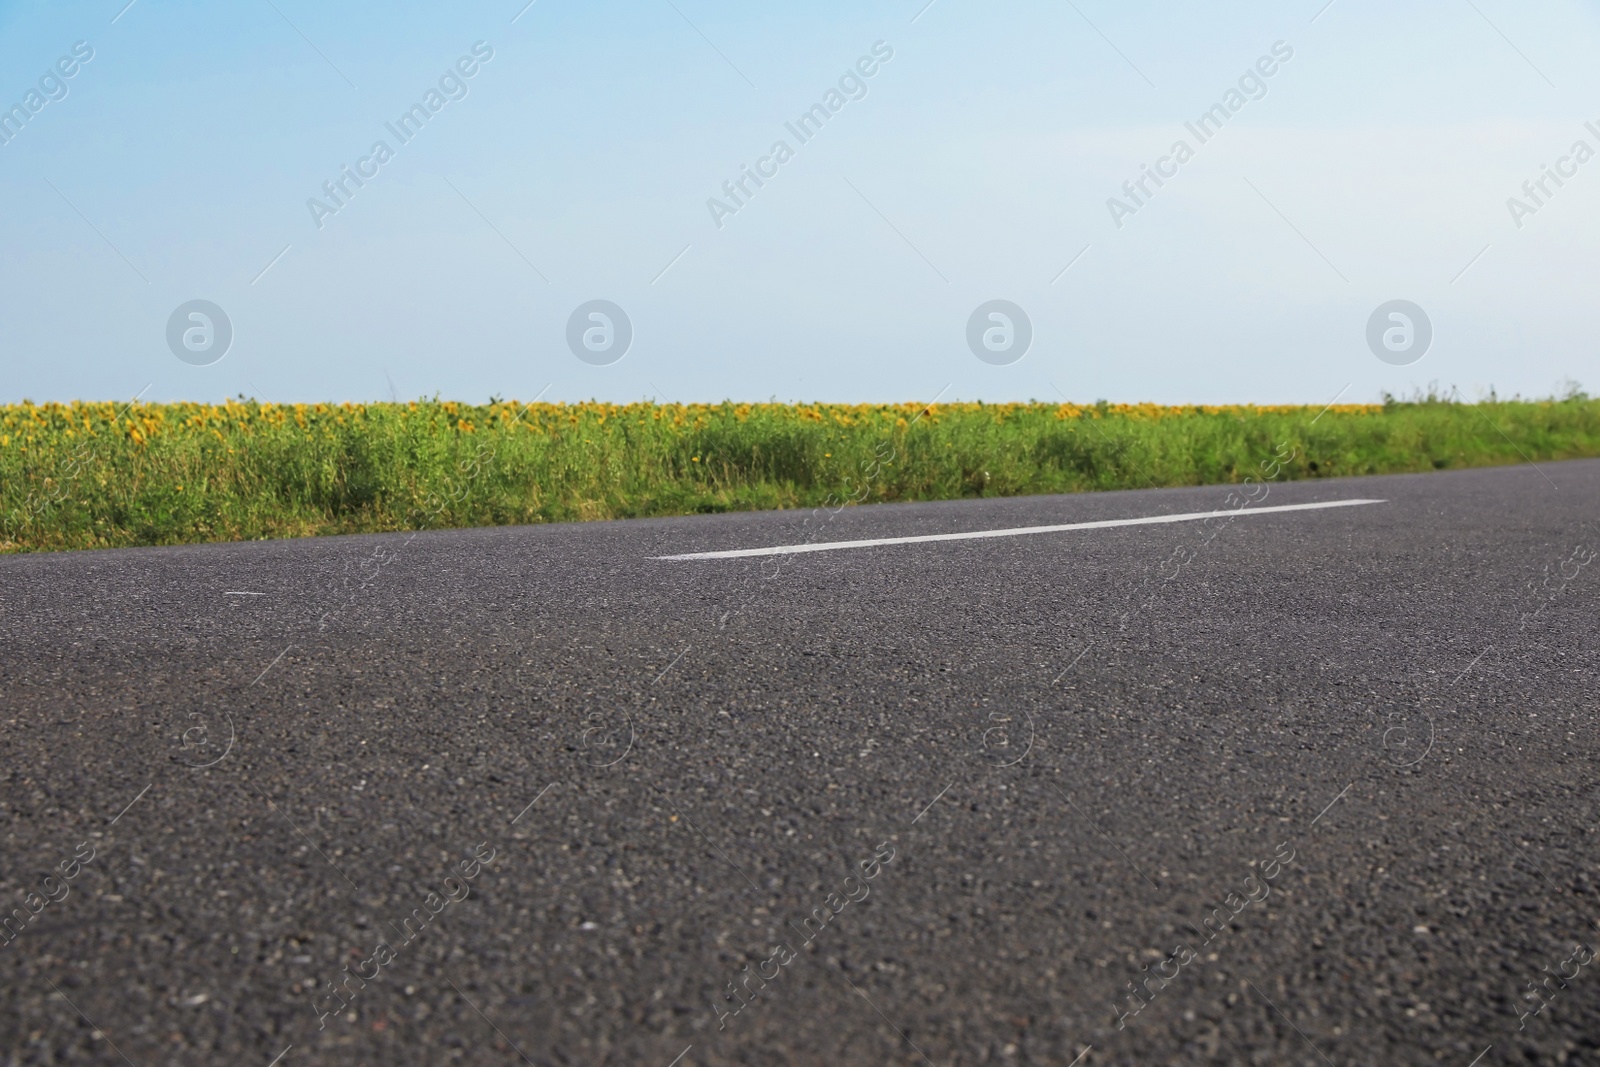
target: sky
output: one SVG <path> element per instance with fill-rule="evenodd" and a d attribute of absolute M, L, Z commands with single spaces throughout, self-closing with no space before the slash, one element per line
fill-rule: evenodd
<path fill-rule="evenodd" d="M 323 4 L 309 0 L 0 2 L 0 110 L 0 231 L 0 401 L 257 398 L 274 402 L 446 399 L 900 402 L 936 399 L 1298 403 L 1365 402 L 1436 386 L 1466 397 L 1559 394 L 1574 381 L 1600 393 L 1600 156 L 1600 110 L 1600 0 L 1296 0 L 1292 2 L 837 0 L 535 0 Z"/>

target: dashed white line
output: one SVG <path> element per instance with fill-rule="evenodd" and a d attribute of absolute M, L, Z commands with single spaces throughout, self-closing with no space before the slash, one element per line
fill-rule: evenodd
<path fill-rule="evenodd" d="M 669 561 L 735 558 L 778 555 L 891 545 L 1022 536 L 1071 531 L 1194 521 L 1220 517 L 1231 517 L 1325 509 L 1384 503 L 1376 499 L 1348 499 L 1325 502 L 1166 515 L 1044 526 L 821 543 L 800 544 L 673 555 L 652 558 Z"/>

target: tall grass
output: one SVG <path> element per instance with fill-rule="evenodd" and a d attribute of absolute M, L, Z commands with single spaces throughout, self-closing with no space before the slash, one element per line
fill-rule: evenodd
<path fill-rule="evenodd" d="M 1234 482 L 1254 473 L 1286 443 L 1297 452 L 1278 477 L 1303 478 L 1428 470 L 1600 455 L 1600 404 L 1577 392 L 1563 400 L 1461 403 L 1435 397 L 1336 407 L 1160 406 L 1151 404 L 721 405 L 455 403 L 273 405 L 243 400 L 220 405 L 79 403 L 0 406 L 0 551 L 149 545 L 423 528 L 546 522 L 812 506 L 836 501 L 907 501 Z"/>

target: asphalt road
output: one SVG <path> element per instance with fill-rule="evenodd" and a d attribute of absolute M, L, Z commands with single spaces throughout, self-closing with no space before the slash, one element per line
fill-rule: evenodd
<path fill-rule="evenodd" d="M 1600 1058 L 1600 970 L 1577 945 L 1600 946 L 1595 868 L 1600 461 L 1270 486 L 1256 507 L 1374 497 L 1384 504 L 741 559 L 659 560 L 660 555 L 1129 518 L 1235 507 L 1227 487 L 854 508 L 835 515 L 783 513 L 0 558 L 0 913 L 0 1063 L 166 1065 L 709 1064 L 1551 1064 Z M 718 997 L 750 974 L 748 1000 Z"/>

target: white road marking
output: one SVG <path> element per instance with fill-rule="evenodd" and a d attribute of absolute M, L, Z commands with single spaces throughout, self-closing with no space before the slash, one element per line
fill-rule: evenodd
<path fill-rule="evenodd" d="M 702 560 L 792 554 L 901 544 L 1009 537 L 1070 531 L 1203 520 L 1210 518 L 1243 516 L 1334 508 L 1383 503 L 1388 501 L 1375 499 L 1349 499 L 1336 501 L 1142 517 L 1067 524 L 941 534 L 897 537 L 682 554 L 652 558 L 660 560 Z"/>

